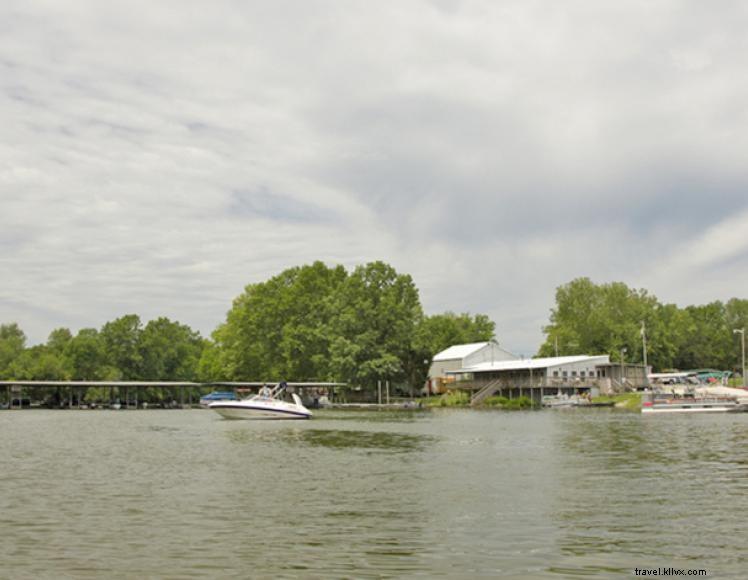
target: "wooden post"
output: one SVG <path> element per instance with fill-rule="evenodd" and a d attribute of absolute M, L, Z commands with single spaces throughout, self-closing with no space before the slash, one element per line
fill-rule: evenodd
<path fill-rule="evenodd" d="M 390 382 L 388 379 L 386 382 L 386 402 L 388 406 L 390 403 Z"/>

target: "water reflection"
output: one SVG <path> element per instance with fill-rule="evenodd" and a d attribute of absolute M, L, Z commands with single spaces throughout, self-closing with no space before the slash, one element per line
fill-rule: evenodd
<path fill-rule="evenodd" d="M 437 441 L 438 437 L 429 435 L 401 433 L 390 431 L 372 431 L 341 429 L 296 428 L 286 424 L 279 428 L 265 428 L 252 424 L 243 423 L 226 431 L 226 436 L 232 443 L 244 445 L 253 444 L 257 445 L 272 444 L 277 446 L 284 445 L 300 445 L 330 449 L 378 451 L 390 453 L 400 453 L 422 451 Z"/>
<path fill-rule="evenodd" d="M 427 446 L 435 442 L 436 438 L 424 435 L 417 435 L 388 432 L 381 432 L 342 430 L 314 430 L 305 430 L 299 434 L 298 440 L 304 444 L 334 449 L 361 449 L 400 453 L 424 450 Z"/>

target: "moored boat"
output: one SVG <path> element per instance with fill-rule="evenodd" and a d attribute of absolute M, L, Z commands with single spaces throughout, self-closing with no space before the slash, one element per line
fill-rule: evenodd
<path fill-rule="evenodd" d="M 570 396 L 566 394 L 559 394 L 557 395 L 547 395 L 542 398 L 541 404 L 543 407 L 554 408 L 566 408 L 580 405 L 581 397 L 574 395 Z"/>
<path fill-rule="evenodd" d="M 733 398 L 707 397 L 673 397 L 669 398 L 656 398 L 642 403 L 642 414 L 667 413 L 707 413 L 730 412 L 748 412 L 748 404 L 741 402 Z"/>
<path fill-rule="evenodd" d="M 201 396 L 200 401 L 200 405 L 206 407 L 210 405 L 211 403 L 219 401 L 233 401 L 237 400 L 236 394 L 232 391 L 215 391 L 208 394 Z"/>

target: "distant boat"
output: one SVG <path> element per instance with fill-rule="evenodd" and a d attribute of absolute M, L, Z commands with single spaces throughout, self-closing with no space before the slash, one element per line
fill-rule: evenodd
<path fill-rule="evenodd" d="M 217 401 L 210 403 L 208 407 L 227 419 L 311 419 L 312 413 L 303 405 L 299 396 L 295 393 L 290 394 L 294 402 L 283 401 L 279 398 L 285 390 L 287 386 L 285 382 L 281 382 L 272 389 L 264 387 L 259 394 L 240 400 L 231 400 Z"/>
<path fill-rule="evenodd" d="M 207 407 L 212 403 L 218 401 L 230 401 L 237 400 L 236 394 L 232 391 L 215 391 L 200 397 L 200 405 Z"/>
<path fill-rule="evenodd" d="M 705 399 L 677 398 L 655 402 L 646 402 L 642 404 L 642 414 L 667 413 L 679 413 L 732 412 L 748 412 L 748 405 L 739 403 L 735 400 Z"/>
<path fill-rule="evenodd" d="M 577 395 L 570 396 L 565 394 L 560 394 L 558 395 L 547 395 L 542 398 L 541 404 L 543 407 L 556 408 L 562 408 L 575 406 L 579 405 L 580 399 Z"/>
<path fill-rule="evenodd" d="M 742 389 L 738 389 L 717 385 L 703 385 L 693 388 L 688 392 L 678 393 L 656 392 L 649 395 L 648 400 L 642 401 L 642 413 L 648 414 L 653 413 L 684 413 L 727 412 L 748 412 L 748 392 Z"/>
<path fill-rule="evenodd" d="M 643 402 L 641 412 L 645 414 L 668 413 L 708 413 L 731 412 L 748 412 L 748 404 L 741 402 L 734 398 L 716 397 L 689 397 L 671 396 L 667 398 L 660 396 L 651 400 Z"/>
<path fill-rule="evenodd" d="M 560 394 L 556 395 L 548 395 L 543 397 L 541 403 L 542 407 L 557 408 L 579 407 L 584 408 L 609 407 L 615 406 L 613 401 L 593 402 L 589 394 L 573 395 Z"/>

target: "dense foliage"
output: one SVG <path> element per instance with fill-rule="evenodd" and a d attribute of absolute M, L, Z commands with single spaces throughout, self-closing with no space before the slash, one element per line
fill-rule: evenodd
<path fill-rule="evenodd" d="M 539 352 L 540 356 L 587 354 L 609 354 L 614 361 L 620 360 L 623 348 L 625 361 L 642 363 L 644 355 L 644 338 L 646 338 L 647 362 L 656 370 L 708 368 L 739 370 L 741 366 L 741 354 L 740 337 L 733 334 L 733 329 L 744 329 L 748 324 L 748 301 L 734 298 L 725 303 L 717 301 L 705 305 L 680 308 L 672 304 L 662 304 L 645 290 L 630 289 L 624 283 L 595 284 L 587 278 L 579 278 L 557 289 L 555 307 L 552 311 L 549 325 L 544 328 L 546 339 Z M 642 325 L 646 333 L 642 337 Z"/>
<path fill-rule="evenodd" d="M 65 328 L 53 330 L 45 344 L 27 347 L 25 334 L 16 323 L 0 324 L 0 379 L 37 380 L 140 380 L 333 381 L 373 387 L 382 379 L 412 390 L 424 383 L 432 356 L 450 345 L 490 340 L 495 334 L 495 323 L 484 315 L 446 313 L 427 316 L 422 311 L 418 291 L 409 275 L 400 274 L 383 262 L 368 263 L 349 272 L 343 267 L 319 263 L 291 268 L 264 282 L 247 285 L 209 341 L 185 325 L 161 317 L 144 325 L 135 313 L 105 323 L 100 329 L 84 328 L 75 335 Z M 608 354 L 616 362 L 624 349 L 627 362 L 643 361 L 642 325 L 646 334 L 648 362 L 657 370 L 712 367 L 737 370 L 741 367 L 740 339 L 732 331 L 748 326 L 748 300 L 737 299 L 681 308 L 671 304 L 662 304 L 645 290 L 633 290 L 622 283 L 596 284 L 584 277 L 559 287 L 539 355 Z"/>
<path fill-rule="evenodd" d="M 128 314 L 103 325 L 101 329 L 83 329 L 75 335 L 65 328 L 52 331 L 47 344 L 26 348 L 24 334 L 16 324 L 0 326 L 0 379 L 151 380 L 332 381 L 372 387 L 381 379 L 406 388 L 421 387 L 434 354 L 454 344 L 493 339 L 496 325 L 484 315 L 445 313 L 427 317 L 422 311 L 418 291 L 409 275 L 400 274 L 382 261 L 357 267 L 350 273 L 342 266 L 329 267 L 320 261 L 309 265 L 290 268 L 264 282 L 247 285 L 243 293 L 235 299 L 225 321 L 214 332 L 210 341 L 185 326 L 162 317 L 143 326 L 138 315 Z"/>
<path fill-rule="evenodd" d="M 26 348 L 26 336 L 16 323 L 0 325 L 0 378 L 22 380 L 194 380 L 202 352 L 206 341 L 188 327 L 165 318 L 153 320 L 143 327 L 138 316 L 131 314 L 107 323 L 101 329 L 83 328 L 74 336 L 69 329 L 59 328 L 50 333 L 47 343 Z"/>
<path fill-rule="evenodd" d="M 341 265 L 331 268 L 321 262 L 289 269 L 263 283 L 249 285 L 235 301 L 226 321 L 213 334 L 214 343 L 206 351 L 201 368 L 202 375 L 234 380 L 252 377 L 265 380 L 336 381 L 373 387 L 379 379 L 418 387 L 424 382 L 432 356 L 453 343 L 487 340 L 494 336 L 494 324 L 484 316 L 456 315 L 451 313 L 429 316 L 423 314 L 417 289 L 409 275 L 398 274 L 392 267 L 382 262 L 373 262 L 356 268 L 349 274 Z"/>

